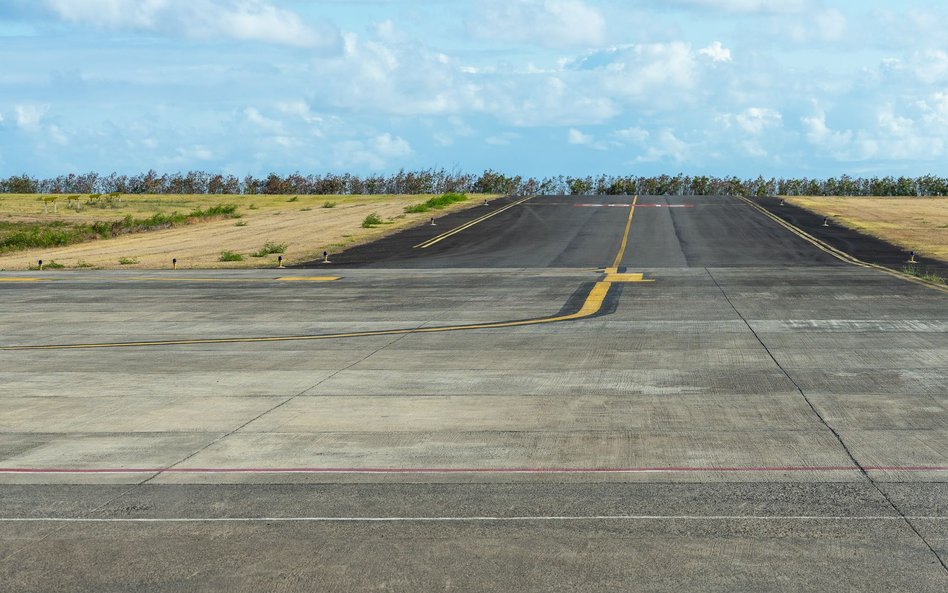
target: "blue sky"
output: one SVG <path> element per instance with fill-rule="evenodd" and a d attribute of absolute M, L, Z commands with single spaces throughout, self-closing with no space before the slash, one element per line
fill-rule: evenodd
<path fill-rule="evenodd" d="M 677 173 L 752 176 L 791 176 L 948 174 L 948 37 L 944 33 L 948 10 L 936 1 L 731 0 L 1 0 L 0 5 L 0 175 L 26 173 L 41 176 L 87 171 L 134 173 L 152 168 L 165 172 L 193 169 L 234 173 L 349 171 L 363 173 L 434 167 L 477 171 L 487 168 L 528 175 Z"/>

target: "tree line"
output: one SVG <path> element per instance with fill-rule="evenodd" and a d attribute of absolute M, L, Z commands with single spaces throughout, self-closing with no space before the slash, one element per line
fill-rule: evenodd
<path fill-rule="evenodd" d="M 0 179 L 0 193 L 45 194 L 290 194 L 313 195 L 378 194 L 437 194 L 455 192 L 515 195 L 554 194 L 589 195 L 736 195 L 751 196 L 778 195 L 851 196 L 948 196 L 948 179 L 929 175 L 918 177 L 851 177 L 847 175 L 825 179 L 794 178 L 746 179 L 726 177 L 675 175 L 643 176 L 629 175 L 531 177 L 513 176 L 490 170 L 475 174 L 437 169 L 416 171 L 400 171 L 388 175 L 320 174 L 302 174 L 298 172 L 286 175 L 271 173 L 265 177 L 227 175 L 197 171 L 159 174 L 153 170 L 136 175 L 86 173 L 62 175 L 50 178 L 37 178 L 24 174 Z"/>

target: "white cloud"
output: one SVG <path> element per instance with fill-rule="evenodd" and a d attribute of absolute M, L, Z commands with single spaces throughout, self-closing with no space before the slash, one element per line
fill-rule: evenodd
<path fill-rule="evenodd" d="M 839 9 L 827 9 L 816 14 L 815 19 L 815 23 L 821 39 L 825 41 L 840 41 L 846 37 L 848 28 L 848 21 L 845 15 Z"/>
<path fill-rule="evenodd" d="M 777 24 L 775 30 L 781 37 L 785 37 L 798 44 L 804 44 L 820 42 L 825 43 L 841 42 L 850 38 L 848 20 L 845 14 L 837 9 L 832 8 L 811 11 L 801 17 L 784 21 Z"/>
<path fill-rule="evenodd" d="M 811 7 L 813 3 L 811 0 L 664 0 L 663 4 L 673 4 L 681 6 L 717 12 L 754 14 L 793 13 L 801 12 Z"/>
<path fill-rule="evenodd" d="M 14 106 L 17 126 L 23 129 L 33 129 L 39 127 L 49 108 L 47 105 L 29 104 L 24 104 Z"/>
<path fill-rule="evenodd" d="M 580 0 L 491 0 L 476 21 L 468 21 L 468 30 L 477 37 L 507 42 L 519 42 L 551 47 L 576 46 L 593 46 L 602 43 L 605 37 L 606 20 L 599 10 Z"/>
<path fill-rule="evenodd" d="M 350 109 L 371 109 L 402 115 L 421 115 L 450 114 L 468 110 L 478 110 L 483 107 L 483 94 L 474 77 L 460 73 L 460 64 L 446 56 L 417 43 L 386 43 L 378 39 L 363 40 L 354 34 L 345 34 L 343 55 L 318 63 L 319 82 L 327 91 L 322 93 L 326 100 L 335 106 Z"/>
<path fill-rule="evenodd" d="M 304 101 L 299 100 L 297 101 L 280 102 L 275 106 L 279 111 L 287 115 L 293 116 L 303 120 L 304 122 L 313 126 L 324 124 L 327 120 L 324 116 L 312 113 L 308 104 Z M 319 134 L 319 129 L 315 131 Z"/>
<path fill-rule="evenodd" d="M 637 158 L 637 162 L 653 162 L 665 160 L 673 160 L 679 162 L 687 161 L 690 151 L 690 146 L 685 142 L 679 139 L 671 129 L 663 129 L 655 136 L 653 141 L 648 144 L 648 148 L 645 154 Z"/>
<path fill-rule="evenodd" d="M 581 59 L 565 64 L 567 69 L 581 73 L 574 82 L 576 88 L 595 97 L 615 103 L 632 103 L 638 106 L 662 110 L 674 110 L 684 103 L 695 102 L 697 94 L 673 92 L 691 90 L 700 85 L 703 71 L 690 45 L 678 42 L 624 46 L 591 53 Z"/>
<path fill-rule="evenodd" d="M 575 71 L 535 72 L 496 72 L 488 70 L 471 71 L 458 60 L 435 51 L 420 43 L 386 43 L 377 39 L 364 40 L 353 34 L 346 34 L 343 56 L 319 61 L 317 65 L 320 99 L 335 108 L 378 112 L 399 115 L 433 115 L 487 114 L 506 123 L 518 126 L 559 125 L 582 125 L 601 122 L 616 114 L 617 110 L 611 99 L 596 88 L 588 88 L 581 79 L 590 76 Z"/>
<path fill-rule="evenodd" d="M 613 132 L 613 136 L 622 141 L 627 142 L 638 143 L 640 144 L 646 142 L 650 136 L 650 132 L 638 127 L 631 127 L 623 129 L 617 130 Z"/>
<path fill-rule="evenodd" d="M 721 42 L 715 41 L 714 43 L 698 51 L 699 54 L 707 56 L 714 62 L 732 62 L 732 57 L 731 50 L 724 47 Z"/>
<path fill-rule="evenodd" d="M 413 152 L 409 143 L 400 137 L 394 136 L 388 133 L 377 136 L 371 140 L 370 145 L 376 153 L 383 157 L 391 158 L 408 156 Z"/>
<path fill-rule="evenodd" d="M 739 127 L 746 132 L 753 135 L 759 135 L 764 132 L 767 128 L 777 127 L 782 124 L 782 117 L 781 113 L 773 109 L 752 107 L 747 109 L 742 112 L 735 115 L 734 120 Z"/>
<path fill-rule="evenodd" d="M 285 135 L 286 131 L 281 121 L 263 116 L 257 108 L 249 107 L 244 110 L 244 115 L 247 121 L 253 125 L 268 133 L 278 135 Z"/>
<path fill-rule="evenodd" d="M 69 144 L 69 139 L 66 133 L 57 125 L 50 125 L 47 129 L 48 137 L 55 143 L 61 146 L 65 146 Z"/>
<path fill-rule="evenodd" d="M 948 81 L 948 52 L 936 49 L 915 53 L 912 58 L 912 68 L 919 81 L 928 85 Z"/>
<path fill-rule="evenodd" d="M 365 166 L 374 170 L 384 170 L 400 162 L 413 153 L 410 144 L 400 137 L 385 133 L 365 140 L 353 140 L 341 142 L 334 146 L 336 167 L 347 168 Z"/>
<path fill-rule="evenodd" d="M 255 41 L 304 47 L 331 47 L 337 45 L 339 40 L 338 32 L 333 27 L 326 25 L 316 27 L 308 24 L 295 12 L 280 8 L 265 0 L 43 0 L 55 16 L 67 22 L 82 23 L 109 29 L 130 29 L 208 39 L 223 37 L 246 41 Z"/>
<path fill-rule="evenodd" d="M 174 156 L 164 159 L 161 161 L 169 166 L 183 166 L 196 161 L 201 161 L 205 162 L 213 160 L 215 156 L 213 151 L 209 148 L 203 145 L 194 145 L 190 146 L 177 148 Z"/>
<path fill-rule="evenodd" d="M 834 130 L 827 126 L 825 111 L 819 110 L 813 115 L 801 117 L 801 121 L 805 126 L 807 140 L 812 144 L 838 156 L 848 158 L 848 152 L 852 145 L 853 135 L 852 130 L 838 131 Z"/>
<path fill-rule="evenodd" d="M 948 92 L 940 91 L 933 94 L 929 99 L 919 101 L 918 106 L 921 112 L 924 123 L 929 127 L 937 131 L 940 128 L 948 133 Z"/>
<path fill-rule="evenodd" d="M 577 129 L 571 128 L 568 132 L 568 143 L 574 145 L 591 145 L 594 141 L 594 137 L 584 133 Z"/>
<path fill-rule="evenodd" d="M 494 146 L 504 146 L 509 145 L 520 137 L 517 133 L 505 132 L 501 134 L 488 136 L 483 140 L 486 144 Z"/>

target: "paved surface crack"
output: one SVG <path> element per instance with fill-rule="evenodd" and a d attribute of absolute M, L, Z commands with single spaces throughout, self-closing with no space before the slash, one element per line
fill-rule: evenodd
<path fill-rule="evenodd" d="M 215 439 L 183 458 L 138 483 L 138 485 L 143 485 L 148 483 L 161 475 L 165 472 L 182 464 L 221 441 L 233 435 L 254 422 L 279 409 L 341 373 L 361 363 L 382 350 L 398 342 L 409 334 L 402 334 L 395 339 L 383 345 L 361 358 L 331 373 L 314 384 L 291 396 Z M 428 321 L 418 326 L 423 327 Z"/>
<path fill-rule="evenodd" d="M 769 348 L 756 331 L 734 304 L 724 289 L 714 277 L 710 270 L 706 266 L 705 271 L 714 284 L 718 288 L 728 304 L 746 326 L 779 369 L 794 386 L 817 418 L 833 435 L 847 456 L 865 478 L 883 498 L 886 502 L 900 517 L 937 560 L 944 572 L 948 575 L 948 566 L 932 545 L 899 507 L 872 477 L 864 467 L 856 458 L 837 430 L 833 427 L 817 409 L 801 387 L 775 357 Z"/>

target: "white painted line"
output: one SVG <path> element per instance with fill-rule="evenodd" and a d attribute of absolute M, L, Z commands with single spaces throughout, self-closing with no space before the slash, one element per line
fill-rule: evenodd
<path fill-rule="evenodd" d="M 44 523 L 51 522 L 74 523 L 236 523 L 273 522 L 347 522 L 352 523 L 393 522 L 557 522 L 598 521 L 865 521 L 948 520 L 948 516 L 910 516 L 904 517 L 897 515 L 871 516 L 740 516 L 718 515 L 703 516 L 693 515 L 600 515 L 596 516 L 513 516 L 509 517 L 495 516 L 445 517 L 247 517 L 159 518 L 106 518 L 76 517 L 68 518 L 44 517 L 0 518 L 0 523 Z"/>

